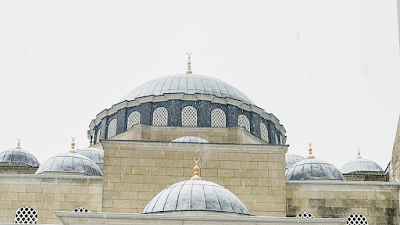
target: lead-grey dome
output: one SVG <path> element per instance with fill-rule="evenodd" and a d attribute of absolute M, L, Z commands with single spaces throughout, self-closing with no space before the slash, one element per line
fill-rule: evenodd
<path fill-rule="evenodd" d="M 227 212 L 243 214 L 249 214 L 249 212 L 242 202 L 232 193 L 228 190 L 221 186 L 212 182 L 200 180 L 187 180 L 175 184 L 165 189 L 152 199 L 144 209 L 143 213 L 149 213 L 173 211 L 208 211 Z"/>
<path fill-rule="evenodd" d="M 319 159 L 312 158 L 310 159 L 305 159 L 301 161 L 296 163 L 287 169 L 285 174 L 286 180 L 339 180 L 346 181 L 342 174 L 340 170 L 333 165 L 323 160 Z"/>
<path fill-rule="evenodd" d="M 287 169 L 294 164 L 300 161 L 305 159 L 304 157 L 300 156 L 287 153 L 285 155 L 285 168 Z"/>
<path fill-rule="evenodd" d="M 93 161 L 98 164 L 103 164 L 104 160 L 104 152 L 103 150 L 92 147 L 88 147 L 88 148 L 77 149 L 77 153 L 78 153 L 87 157 Z"/>
<path fill-rule="evenodd" d="M 373 161 L 372 160 L 360 157 L 357 158 L 348 162 L 341 167 L 341 169 L 340 169 L 343 174 L 347 174 L 357 172 L 368 172 L 383 173 L 383 170 L 378 164 Z"/>
<path fill-rule="evenodd" d="M 237 89 L 229 84 L 215 78 L 202 75 L 190 74 L 179 74 L 177 75 L 171 75 L 158 78 L 145 83 L 134 89 L 125 96 L 121 101 L 129 101 L 138 98 L 146 96 L 159 96 L 165 94 L 181 93 L 188 94 L 200 94 L 211 95 L 223 98 L 229 98 L 237 100 L 242 101 L 247 104 L 251 105 L 255 105 L 247 96 Z"/>
<path fill-rule="evenodd" d="M 40 174 L 49 172 L 50 173 L 76 173 L 83 174 L 91 176 L 102 176 L 102 172 L 100 168 L 90 159 L 80 154 L 68 152 L 69 153 L 63 153 L 53 156 L 45 161 L 38 169 L 35 174 Z"/>
<path fill-rule="evenodd" d="M 199 137 L 193 136 L 184 136 L 179 138 L 178 138 L 174 140 L 172 140 L 172 142 L 176 142 L 191 143 L 208 143 L 208 141 Z"/>
<path fill-rule="evenodd" d="M 27 151 L 19 148 L 12 148 L 14 149 L 9 149 L 0 153 L 0 162 L 3 163 L 19 163 L 32 167 L 38 167 L 41 165 L 40 164 L 36 158 L 36 157 Z"/>

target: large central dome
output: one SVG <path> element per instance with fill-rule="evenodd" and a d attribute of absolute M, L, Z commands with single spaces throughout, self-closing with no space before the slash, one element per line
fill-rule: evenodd
<path fill-rule="evenodd" d="M 155 96 L 159 96 L 165 94 L 183 93 L 186 94 L 200 94 L 211 95 L 223 98 L 229 98 L 242 101 L 247 104 L 251 105 L 255 105 L 247 96 L 237 89 L 229 84 L 215 78 L 202 75 L 190 74 L 179 74 L 177 75 L 171 75 L 158 78 L 145 83 L 134 89 L 125 96 L 121 101 L 129 101 L 141 97 L 154 95 Z"/>

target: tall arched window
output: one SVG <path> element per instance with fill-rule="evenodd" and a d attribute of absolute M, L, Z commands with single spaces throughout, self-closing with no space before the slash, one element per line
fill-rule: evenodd
<path fill-rule="evenodd" d="M 140 124 L 140 113 L 137 111 L 132 112 L 128 117 L 127 122 L 127 130 L 130 130 L 134 125 L 139 124 Z"/>
<path fill-rule="evenodd" d="M 100 141 L 101 129 L 99 128 L 97 132 L 96 141 L 97 144 L 101 142 Z"/>
<path fill-rule="evenodd" d="M 111 138 L 115 136 L 116 136 L 117 120 L 118 119 L 112 119 L 109 124 L 108 127 L 107 138 Z"/>
<path fill-rule="evenodd" d="M 278 138 L 278 136 L 275 132 L 275 143 L 276 145 L 280 145 L 280 142 Z"/>
<path fill-rule="evenodd" d="M 265 124 L 264 123 L 260 123 L 260 127 L 261 139 L 267 142 L 269 142 L 268 134 L 268 130 Z"/>
<path fill-rule="evenodd" d="M 211 114 L 211 127 L 226 127 L 226 116 L 223 110 L 222 110 L 218 108 L 216 109 L 214 109 Z"/>
<path fill-rule="evenodd" d="M 238 126 L 240 127 L 244 127 L 249 133 L 250 131 L 250 123 L 248 118 L 244 115 L 239 115 L 238 118 Z"/>
<path fill-rule="evenodd" d="M 14 223 L 23 224 L 37 224 L 38 220 L 38 216 L 36 210 L 35 210 L 31 207 L 27 205 L 25 206 L 23 206 L 18 209 L 17 210 L 15 216 Z"/>
<path fill-rule="evenodd" d="M 192 106 L 187 106 L 183 108 L 182 113 L 182 117 L 181 115 L 182 121 L 182 126 L 187 127 L 196 127 L 197 125 L 197 110 Z"/>
<path fill-rule="evenodd" d="M 163 107 L 158 107 L 160 108 L 155 109 L 153 113 L 153 123 L 152 121 L 153 126 L 167 126 L 168 122 L 168 113 L 167 109 Z"/>

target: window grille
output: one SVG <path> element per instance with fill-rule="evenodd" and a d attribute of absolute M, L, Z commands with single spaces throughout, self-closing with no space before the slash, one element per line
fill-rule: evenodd
<path fill-rule="evenodd" d="M 112 119 L 109 124 L 108 127 L 107 138 L 111 138 L 115 136 L 116 136 L 116 135 L 117 119 Z"/>
<path fill-rule="evenodd" d="M 137 111 L 132 112 L 128 117 L 127 122 L 127 130 L 130 130 L 134 125 L 139 124 L 140 124 L 140 113 Z"/>
<path fill-rule="evenodd" d="M 267 142 L 269 142 L 268 134 L 268 130 L 265 124 L 264 123 L 260 123 L 260 127 L 261 139 Z"/>
<path fill-rule="evenodd" d="M 160 108 L 155 109 L 153 113 L 153 126 L 167 126 L 168 122 L 168 113 L 167 109 L 163 107 L 158 107 Z"/>
<path fill-rule="evenodd" d="M 238 126 L 240 127 L 244 127 L 249 133 L 250 131 L 250 123 L 248 118 L 244 115 L 239 115 L 238 120 Z"/>
<path fill-rule="evenodd" d="M 368 221 L 366 217 L 365 216 L 361 214 L 356 212 L 356 213 L 351 214 L 348 218 L 346 224 L 347 225 L 368 225 Z"/>
<path fill-rule="evenodd" d="M 27 206 L 20 207 L 16 212 L 15 217 L 14 223 L 23 224 L 37 224 L 38 220 L 38 216 L 36 210 L 35 210 L 31 207 L 27 205 Z"/>
<path fill-rule="evenodd" d="M 76 208 L 72 211 L 74 212 L 81 213 L 88 213 L 89 211 L 89 210 L 82 206 L 80 206 Z"/>
<path fill-rule="evenodd" d="M 226 116 L 223 110 L 219 109 L 214 109 L 211 114 L 211 126 L 214 127 L 226 127 Z"/>
<path fill-rule="evenodd" d="M 100 139 L 101 129 L 99 128 L 97 132 L 96 142 L 97 144 L 100 143 Z"/>
<path fill-rule="evenodd" d="M 306 211 L 304 211 L 302 212 L 295 217 L 297 218 L 315 218 L 312 214 Z"/>
<path fill-rule="evenodd" d="M 182 113 L 182 126 L 187 127 L 196 127 L 197 125 L 197 110 L 192 106 L 187 106 L 183 108 Z"/>

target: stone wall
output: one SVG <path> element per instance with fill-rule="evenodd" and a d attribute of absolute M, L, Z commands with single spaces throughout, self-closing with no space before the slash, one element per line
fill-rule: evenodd
<path fill-rule="evenodd" d="M 16 212 L 18 208 L 28 205 L 33 208 L 37 212 L 39 224 L 50 224 L 61 223 L 54 214 L 54 211 L 71 211 L 79 206 L 83 206 L 91 211 L 101 211 L 102 191 L 102 181 L 101 177 L 93 177 L 77 175 L 36 175 L 0 174 L 0 191 L 1 195 L 0 214 L 0 223 L 13 223 Z"/>
<path fill-rule="evenodd" d="M 107 140 L 103 142 L 104 151 L 103 186 L 103 212 L 124 213 L 141 213 L 150 200 L 161 191 L 174 183 L 190 179 L 193 174 L 194 158 L 200 158 L 200 175 L 203 179 L 220 184 L 235 194 L 245 205 L 253 215 L 286 216 L 286 193 L 284 173 L 285 164 L 284 157 L 287 146 L 250 145 L 206 144 L 157 142 Z"/>
<path fill-rule="evenodd" d="M 345 182 L 335 181 L 286 181 L 287 210 L 287 216 L 295 216 L 304 210 L 311 213 L 317 218 L 340 218 L 347 217 L 351 214 L 356 212 L 361 213 L 366 216 L 370 224 L 384 224 L 391 225 L 398 224 L 399 220 L 398 214 L 399 206 L 399 183 L 379 182 L 356 182 L 349 181 Z"/>
<path fill-rule="evenodd" d="M 397 130 L 395 137 L 394 147 L 393 147 L 391 164 L 390 179 L 390 181 L 395 182 L 399 182 L 400 180 L 400 117 L 399 120 Z"/>

